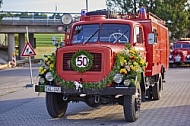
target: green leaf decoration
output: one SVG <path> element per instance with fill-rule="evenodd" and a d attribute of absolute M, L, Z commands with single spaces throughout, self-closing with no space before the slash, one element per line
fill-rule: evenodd
<path fill-rule="evenodd" d="M 71 65 L 74 70 L 80 73 L 83 73 L 88 70 L 93 66 L 93 55 L 91 55 L 88 51 L 84 50 L 79 50 L 79 51 L 72 55 L 71 61 Z M 90 62 L 88 62 L 86 67 L 78 67 L 76 64 L 76 59 L 82 55 L 85 55 L 89 61 Z"/>

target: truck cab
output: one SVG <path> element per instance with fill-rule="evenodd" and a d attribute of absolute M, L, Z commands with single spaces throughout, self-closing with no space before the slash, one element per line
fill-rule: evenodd
<path fill-rule="evenodd" d="M 185 65 L 189 65 L 190 63 L 190 39 L 186 38 L 183 38 L 173 43 L 171 47 L 171 50 L 169 58 L 170 61 L 169 62 L 171 67 L 175 67 Z"/>
<path fill-rule="evenodd" d="M 81 101 L 86 103 L 89 107 L 98 107 L 99 105 L 116 104 L 122 105 L 126 122 L 127 121 L 134 122 L 139 118 L 141 102 L 146 98 L 158 100 L 160 99 L 163 88 L 163 84 L 169 61 L 168 59 L 169 55 L 168 29 L 164 26 L 164 22 L 156 16 L 150 13 L 146 13 L 145 8 L 141 8 L 139 15 L 116 14 L 112 16 L 104 12 L 100 11 L 89 12 L 85 13 L 82 10 L 80 21 L 74 22 L 70 28 L 70 32 L 65 34 L 65 46 L 63 47 L 57 48 L 56 52 L 46 57 L 40 68 L 40 75 L 39 84 L 35 86 L 35 92 L 46 92 L 46 107 L 50 116 L 55 118 L 64 116 L 69 102 L 77 102 Z M 66 21 L 68 25 L 69 16 L 67 15 Z"/>

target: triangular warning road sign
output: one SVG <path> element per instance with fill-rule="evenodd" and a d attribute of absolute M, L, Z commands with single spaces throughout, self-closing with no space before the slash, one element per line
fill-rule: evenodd
<path fill-rule="evenodd" d="M 25 45 L 23 50 L 21 56 L 32 56 L 36 55 L 35 51 L 34 50 L 29 42 L 28 41 Z"/>

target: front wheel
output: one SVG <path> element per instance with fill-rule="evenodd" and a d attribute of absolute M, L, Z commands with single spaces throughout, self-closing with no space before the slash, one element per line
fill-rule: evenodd
<path fill-rule="evenodd" d="M 46 107 L 48 112 L 51 117 L 55 118 L 59 118 L 63 116 L 64 116 L 65 113 L 67 109 L 68 103 L 67 101 L 63 101 L 63 96 L 62 94 L 54 93 L 46 93 Z"/>
<path fill-rule="evenodd" d="M 133 122 L 137 120 L 139 116 L 140 112 L 141 98 L 141 91 L 139 83 L 136 88 L 137 90 L 136 89 L 136 94 L 134 95 L 128 95 L 124 96 L 123 101 L 124 99 L 123 105 L 125 120 L 129 122 Z"/>

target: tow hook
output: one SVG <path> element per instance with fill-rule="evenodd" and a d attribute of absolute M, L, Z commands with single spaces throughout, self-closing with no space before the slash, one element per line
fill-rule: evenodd
<path fill-rule="evenodd" d="M 100 101 L 100 96 L 98 95 L 99 96 L 95 96 L 95 103 L 99 103 Z"/>
<path fill-rule="evenodd" d="M 68 99 L 68 95 L 64 95 L 63 98 L 64 101 L 67 101 Z"/>

